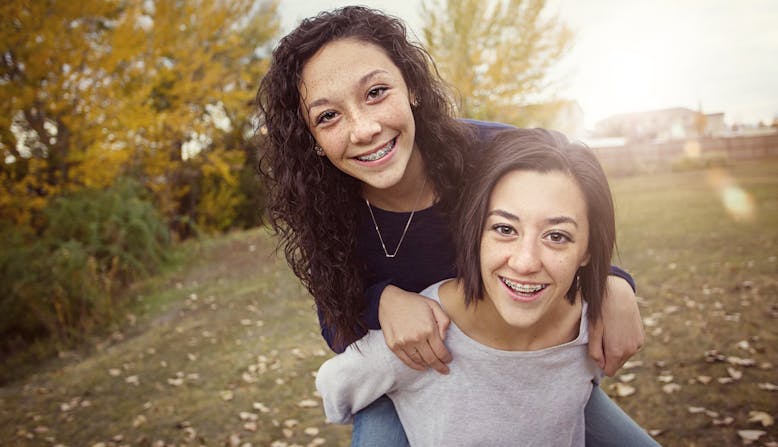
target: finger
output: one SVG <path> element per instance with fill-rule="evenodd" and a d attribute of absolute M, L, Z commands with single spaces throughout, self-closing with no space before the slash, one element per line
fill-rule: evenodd
<path fill-rule="evenodd" d="M 606 362 L 605 366 L 603 370 L 606 375 L 610 377 L 614 377 L 616 373 L 626 361 L 627 357 L 618 357 L 613 356 L 609 357 L 606 357 Z"/>
<path fill-rule="evenodd" d="M 441 340 L 445 340 L 447 331 L 449 325 L 451 320 L 442 308 L 437 304 L 439 303 L 432 302 L 430 306 L 434 318 L 437 325 L 439 336 Z"/>
<path fill-rule="evenodd" d="M 606 366 L 606 358 L 603 343 L 603 326 L 600 324 L 595 324 L 590 326 L 588 346 L 589 355 L 598 365 L 601 369 L 605 370 Z"/>
<path fill-rule="evenodd" d="M 429 347 L 436 359 L 445 364 L 451 362 L 452 357 L 449 351 L 443 342 L 443 338 L 439 337 L 439 333 L 435 333 L 432 337 L 428 338 L 427 341 Z"/>
<path fill-rule="evenodd" d="M 424 371 L 427 366 L 419 362 L 423 360 L 416 354 L 419 361 L 414 360 L 412 356 L 407 354 L 404 350 L 398 350 L 394 351 L 395 355 L 407 366 L 412 369 L 419 371 Z"/>
<path fill-rule="evenodd" d="M 444 363 L 436 356 L 429 343 L 424 343 L 419 347 L 418 351 L 425 363 L 425 364 L 434 369 L 439 373 L 443 374 L 447 374 L 449 370 L 446 364 Z"/>

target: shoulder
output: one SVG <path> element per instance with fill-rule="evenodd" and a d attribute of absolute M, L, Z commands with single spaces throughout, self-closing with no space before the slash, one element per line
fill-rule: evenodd
<path fill-rule="evenodd" d="M 419 294 L 432 300 L 436 302 L 440 303 L 440 293 L 439 293 L 441 285 L 453 279 L 445 279 L 433 284 L 422 290 Z"/>

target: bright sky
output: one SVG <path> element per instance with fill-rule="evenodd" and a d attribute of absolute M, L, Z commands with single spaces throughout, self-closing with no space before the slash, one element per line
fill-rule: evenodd
<path fill-rule="evenodd" d="M 574 47 L 560 66 L 560 75 L 563 79 L 555 96 L 577 100 L 583 108 L 587 127 L 592 127 L 595 122 L 613 114 L 672 107 L 702 108 L 705 113 L 724 112 L 726 122 L 756 123 L 761 120 L 769 124 L 778 114 L 778 0 L 746 0 L 738 2 L 730 0 L 549 0 L 547 10 L 560 16 L 576 34 Z M 281 0 L 282 28 L 287 33 L 301 19 L 323 10 L 351 4 L 363 4 L 383 10 L 403 18 L 417 35 L 421 30 L 420 0 Z"/>

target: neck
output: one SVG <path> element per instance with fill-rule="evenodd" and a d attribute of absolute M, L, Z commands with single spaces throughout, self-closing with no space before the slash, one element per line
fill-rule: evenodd
<path fill-rule="evenodd" d="M 486 346 L 505 351 L 535 351 L 567 343 L 578 337 L 581 314 L 581 299 L 572 305 L 566 300 L 560 300 L 546 316 L 531 327 L 519 328 L 509 325 L 502 317 L 488 298 L 473 302 L 467 308 L 464 303 L 464 290 L 460 279 L 445 283 L 441 288 L 440 295 L 443 306 L 453 322 L 470 338 Z"/>
<path fill-rule="evenodd" d="M 388 211 L 405 212 L 427 208 L 433 204 L 435 200 L 434 184 L 427 176 L 425 164 L 419 150 L 415 149 L 412 154 L 404 174 L 400 181 L 395 185 L 389 188 L 381 189 L 371 187 L 365 184 L 362 185 L 362 195 L 374 206 Z"/>

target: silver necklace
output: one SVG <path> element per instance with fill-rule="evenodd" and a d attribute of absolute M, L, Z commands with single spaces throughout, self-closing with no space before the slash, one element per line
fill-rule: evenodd
<path fill-rule="evenodd" d="M 387 250 L 376 220 L 373 213 L 369 200 L 365 198 L 366 203 L 379 238 L 380 243 L 387 258 L 394 258 L 397 254 L 403 241 L 411 222 L 417 207 L 418 203 L 426 185 L 426 176 L 425 178 L 422 187 L 418 194 L 413 208 L 407 221 L 399 241 L 393 253 L 390 254 Z"/>

